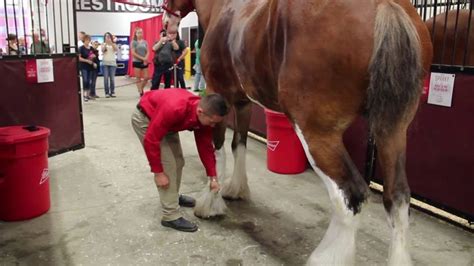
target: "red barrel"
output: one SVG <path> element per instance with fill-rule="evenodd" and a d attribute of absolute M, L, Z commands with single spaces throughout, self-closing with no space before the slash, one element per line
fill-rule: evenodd
<path fill-rule="evenodd" d="M 287 117 L 282 113 L 277 112 L 265 109 L 267 128 L 267 168 L 273 172 L 283 174 L 296 174 L 304 172 L 307 166 L 307 161 L 305 153 L 300 141 Z"/>
<path fill-rule="evenodd" d="M 13 221 L 29 219 L 40 215 L 48 211 L 50 207 L 49 176 L 47 158 L 49 129 L 42 127 L 28 126 L 30 127 L 16 126 L 0 127 L 0 220 L 9 221 Z"/>

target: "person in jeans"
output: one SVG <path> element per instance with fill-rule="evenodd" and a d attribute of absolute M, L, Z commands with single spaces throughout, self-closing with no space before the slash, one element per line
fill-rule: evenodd
<path fill-rule="evenodd" d="M 95 56 L 91 48 L 90 44 L 91 38 L 89 35 L 85 35 L 83 39 L 83 45 L 79 49 L 79 55 L 80 67 L 82 78 L 83 84 L 84 98 L 85 103 L 90 99 L 89 93 L 91 86 L 91 81 L 93 68 L 93 64 L 94 64 L 93 60 Z"/>
<path fill-rule="evenodd" d="M 193 68 L 195 71 L 194 90 L 195 92 L 204 90 L 206 85 L 205 80 L 202 74 L 202 70 L 200 62 L 200 46 L 199 39 L 197 39 L 195 43 L 195 53 L 196 51 L 195 66 L 194 64 Z"/>
<path fill-rule="evenodd" d="M 184 41 L 180 39 L 179 34 L 178 34 L 176 38 L 176 42 L 177 42 L 179 48 L 175 52 L 176 62 L 177 68 L 176 73 L 177 71 L 177 81 L 174 82 L 177 84 L 178 88 L 181 88 L 186 89 L 186 84 L 184 79 L 184 75 L 185 65 L 184 59 L 188 52 L 187 46 L 186 45 Z"/>
<path fill-rule="evenodd" d="M 132 126 L 144 148 L 159 194 L 163 213 L 161 224 L 166 227 L 170 227 L 179 231 L 192 232 L 196 231 L 198 227 L 184 218 L 179 211 L 179 206 L 188 207 L 194 207 L 196 202 L 193 198 L 179 194 L 184 159 L 178 132 L 185 130 L 194 131 L 195 140 L 200 158 L 210 179 L 210 190 L 217 191 L 219 187 L 216 170 L 216 162 L 212 128 L 218 123 L 222 122 L 229 109 L 225 100 L 220 94 L 210 94 L 201 98 L 186 90 L 178 89 L 170 89 L 166 90 L 156 90 L 145 93 L 141 98 L 131 118 Z"/>
<path fill-rule="evenodd" d="M 106 98 L 115 97 L 115 74 L 117 66 L 116 59 L 116 53 L 118 49 L 117 45 L 115 43 L 115 37 L 109 32 L 105 32 L 104 37 L 105 42 L 102 46 L 103 58 L 103 68 L 104 84 L 105 96 Z"/>
<path fill-rule="evenodd" d="M 91 80 L 89 98 L 93 100 L 100 97 L 96 94 L 96 81 L 98 76 L 99 66 L 100 68 L 99 54 L 98 47 L 99 49 L 99 44 L 96 40 L 91 46 L 91 51 L 92 51 L 94 55 L 91 60 L 93 61 L 93 69 L 91 72 Z"/>

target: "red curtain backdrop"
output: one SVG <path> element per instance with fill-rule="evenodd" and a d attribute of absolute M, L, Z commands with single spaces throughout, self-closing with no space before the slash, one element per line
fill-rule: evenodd
<path fill-rule="evenodd" d="M 132 53 L 131 55 L 133 37 L 134 31 L 137 26 L 143 29 L 143 38 L 147 41 L 148 45 L 149 53 L 149 61 L 151 62 L 154 56 L 154 52 L 152 51 L 152 47 L 155 41 L 159 40 L 159 34 L 162 28 L 162 15 L 143 20 L 131 22 L 130 29 L 130 56 L 128 68 L 128 75 L 131 77 L 135 77 L 134 73 L 132 61 Z M 151 78 L 154 70 L 154 66 L 152 62 L 148 68 L 149 78 Z"/>

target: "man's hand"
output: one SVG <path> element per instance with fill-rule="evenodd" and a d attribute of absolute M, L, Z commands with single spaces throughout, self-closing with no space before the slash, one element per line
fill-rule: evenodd
<path fill-rule="evenodd" d="M 214 179 L 211 179 L 210 188 L 210 190 L 215 192 L 219 191 L 220 187 L 220 186 L 216 178 L 212 178 Z"/>
<path fill-rule="evenodd" d="M 169 178 L 163 173 L 165 172 L 160 172 L 162 173 L 155 173 L 155 182 L 157 186 L 158 187 L 165 190 L 168 189 L 169 185 Z"/>

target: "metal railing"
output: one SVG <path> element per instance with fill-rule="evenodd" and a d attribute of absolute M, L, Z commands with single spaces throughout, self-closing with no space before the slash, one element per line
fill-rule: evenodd
<path fill-rule="evenodd" d="M 474 18 L 472 18 L 473 8 L 471 0 L 411 0 L 413 4 L 429 29 L 432 39 L 434 52 L 433 65 L 436 69 L 446 69 L 474 72 Z"/>
<path fill-rule="evenodd" d="M 0 46 L 1 52 L 0 57 L 20 57 L 30 55 L 46 55 L 65 54 L 76 53 L 74 48 L 71 52 L 71 47 L 76 47 L 76 22 L 73 1 L 67 0 L 0 0 Z"/>

